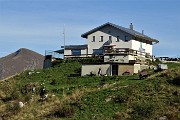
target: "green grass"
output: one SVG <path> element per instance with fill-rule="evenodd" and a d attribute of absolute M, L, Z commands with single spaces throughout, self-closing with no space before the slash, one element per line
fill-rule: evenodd
<path fill-rule="evenodd" d="M 180 119 L 180 91 L 179 81 L 180 75 L 180 69 L 179 64 L 168 63 L 168 67 L 173 69 L 156 73 L 144 80 L 139 80 L 138 75 L 128 76 L 83 76 L 71 77 L 70 74 L 79 74 L 81 66 L 80 62 L 76 62 L 63 62 L 51 68 L 40 70 L 35 70 L 30 76 L 29 73 L 30 71 L 26 71 L 6 81 L 0 82 L 0 117 L 3 119 L 60 119 L 70 120 L 73 119 L 84 120 L 88 120 L 92 119 L 103 120 L 119 119 L 126 120 L 124 119 L 131 120 L 137 119 L 139 120 L 158 119 L 159 117 L 166 116 L 170 119 Z M 40 90 L 44 87 L 45 87 L 49 96 L 47 100 L 43 101 L 40 100 Z M 17 106 L 18 101 L 27 102 L 24 108 L 20 108 Z M 31 90 L 35 87 L 35 91 Z"/>
<path fill-rule="evenodd" d="M 164 64 L 167 64 L 169 69 L 173 68 L 177 68 L 180 67 L 180 63 L 179 63 L 178 63 L 169 62 Z"/>

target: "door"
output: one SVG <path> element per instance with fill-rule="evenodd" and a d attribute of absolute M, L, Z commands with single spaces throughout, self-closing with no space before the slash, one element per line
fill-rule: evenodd
<path fill-rule="evenodd" d="M 118 65 L 112 65 L 112 75 L 118 75 Z"/>

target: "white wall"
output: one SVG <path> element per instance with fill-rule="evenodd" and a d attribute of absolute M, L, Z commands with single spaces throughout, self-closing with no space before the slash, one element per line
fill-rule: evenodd
<path fill-rule="evenodd" d="M 71 55 L 71 50 L 66 50 L 65 48 L 64 55 Z"/>
<path fill-rule="evenodd" d="M 139 51 L 140 51 L 140 42 L 136 40 L 133 40 L 133 36 L 127 33 L 109 25 L 106 26 L 91 34 L 90 34 L 87 36 L 88 50 L 87 49 L 83 50 L 81 50 L 81 54 L 93 54 L 93 49 L 103 49 L 103 45 L 109 45 L 109 36 L 112 36 L 112 44 L 116 45 L 115 48 L 128 48 L 133 49 Z M 152 54 L 152 47 L 151 42 L 147 43 L 145 42 L 146 41 L 142 42 L 142 48 L 146 50 L 145 51 L 146 53 L 150 53 L 151 56 Z M 118 60 L 124 59 L 125 63 L 130 60 L 135 60 L 135 57 L 130 55 L 129 56 L 122 58 L 122 56 L 117 56 L 116 59 L 120 59 Z M 72 55 L 71 50 L 65 50 L 65 55 Z M 103 42 L 100 42 L 100 37 L 103 36 Z M 96 39 L 95 42 L 91 42 L 93 41 L 93 37 L 94 35 Z M 125 40 L 125 36 L 128 36 L 128 42 L 126 41 Z M 117 42 L 117 36 L 119 36 L 119 42 Z"/>
<path fill-rule="evenodd" d="M 145 51 L 146 53 L 150 53 L 151 56 L 152 54 L 152 45 L 151 44 L 143 43 L 142 44 L 142 48 L 146 50 Z M 132 49 L 137 50 L 139 51 L 140 47 L 140 42 L 136 40 L 132 40 Z"/>
<path fill-rule="evenodd" d="M 152 55 L 152 45 L 150 44 L 146 44 L 146 48 L 145 52 L 147 53 L 151 53 L 149 54 Z"/>
<path fill-rule="evenodd" d="M 129 55 L 128 54 L 129 60 L 136 60 L 135 56 Z"/>
<path fill-rule="evenodd" d="M 88 38 L 88 54 L 92 54 L 93 53 L 93 49 L 104 49 L 102 48 L 104 44 L 108 44 L 109 36 L 112 36 L 112 44 L 115 44 L 116 45 L 115 48 L 131 48 L 132 46 L 132 40 L 131 42 L 132 37 L 131 35 L 122 31 L 111 26 L 106 26 L 104 27 L 98 31 L 95 32 L 89 35 L 88 34 L 87 40 Z M 127 37 L 128 35 L 128 40 L 131 40 L 127 42 L 124 41 L 126 35 Z M 100 40 L 100 36 L 103 36 L 103 42 L 99 42 Z M 92 42 L 93 38 L 94 35 L 96 38 L 95 42 Z M 117 38 L 118 35 L 120 39 L 120 41 L 118 42 L 116 42 Z"/>
<path fill-rule="evenodd" d="M 81 49 L 81 54 L 87 54 L 87 49 L 83 49 L 82 51 Z"/>
<path fill-rule="evenodd" d="M 89 35 L 88 34 L 87 40 L 88 38 L 88 54 L 92 54 L 93 53 L 93 49 L 103 49 L 103 45 L 106 44 L 108 44 L 109 38 L 109 36 L 112 36 L 112 43 L 110 44 L 114 44 L 116 45 L 115 48 L 128 48 L 133 49 L 139 51 L 140 51 L 140 46 L 141 42 L 136 40 L 133 40 L 132 34 L 131 36 L 130 34 L 123 32 L 125 31 L 122 31 L 111 26 L 106 26 L 97 31 Z M 150 54 L 151 56 L 152 54 L 152 47 L 151 42 L 149 42 L 143 41 L 142 44 L 142 48 L 145 49 L 145 52 Z M 124 57 L 124 61 L 135 60 L 136 58 L 134 56 L 130 56 L 129 55 L 128 60 L 125 58 Z M 125 40 L 125 36 L 128 36 L 128 40 L 130 41 L 126 42 Z M 93 41 L 93 36 L 97 37 L 96 38 L 95 42 L 91 42 Z M 99 42 L 102 35 L 103 37 L 103 42 Z M 119 42 L 115 41 L 117 40 L 117 36 L 119 36 L 120 40 Z M 121 58 L 120 58 L 119 59 L 123 59 Z M 145 57 L 144 55 L 143 57 Z M 115 58 L 117 59 L 119 58 Z"/>
<path fill-rule="evenodd" d="M 72 50 L 67 49 L 69 50 L 67 50 L 66 48 L 64 56 L 65 55 L 72 55 Z M 87 49 L 82 49 L 81 52 L 82 55 L 83 53 L 83 57 L 86 57 L 87 53 Z M 85 56 L 85 54 L 86 54 L 86 55 Z"/>
<path fill-rule="evenodd" d="M 82 65 L 81 76 L 88 75 L 89 75 L 91 71 L 92 73 L 98 75 L 99 68 L 101 68 L 102 72 L 102 74 L 105 74 L 110 75 L 110 70 L 111 72 L 110 68 L 111 70 L 110 64 L 100 64 L 96 65 Z"/>
<path fill-rule="evenodd" d="M 88 65 L 82 65 L 81 76 L 88 75 L 89 75 L 91 71 L 92 73 L 98 75 L 99 68 L 101 68 L 102 72 L 102 74 L 112 75 L 111 74 L 111 65 L 109 64 L 100 64 L 96 65 L 98 64 L 90 65 L 86 64 Z M 141 65 L 139 64 L 134 64 L 134 69 L 133 73 L 139 73 L 137 72 L 141 70 Z"/>
<path fill-rule="evenodd" d="M 140 64 L 134 64 L 134 73 L 138 73 L 141 69 Z"/>

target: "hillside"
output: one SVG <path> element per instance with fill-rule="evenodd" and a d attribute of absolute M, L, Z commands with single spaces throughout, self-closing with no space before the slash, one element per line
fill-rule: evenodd
<path fill-rule="evenodd" d="M 18 50 L 17 51 L 2 58 L 0 58 L 0 80 L 5 79 L 7 77 L 12 76 L 10 75 L 15 75 L 17 73 L 23 72 L 25 70 L 38 69 L 42 69 L 43 67 L 43 63 L 44 57 L 41 55 L 33 51 L 23 48 L 22 48 Z"/>
<path fill-rule="evenodd" d="M 43 70 L 27 71 L 8 80 L 0 82 L 0 118 L 5 120 L 40 119 L 45 119 L 54 120 L 58 119 L 67 120 L 89 120 L 93 119 L 100 120 L 150 120 L 176 120 L 180 119 L 180 64 L 175 64 L 173 63 L 169 64 L 170 69 L 166 71 L 156 73 L 143 80 L 139 80 L 137 75 L 129 76 L 96 76 L 72 77 L 71 74 L 75 74 L 80 72 L 81 63 L 76 62 L 64 62 L 51 68 L 45 69 Z M 43 100 L 40 98 L 41 92 L 44 88 L 48 95 L 47 99 Z M 18 104 L 21 101 L 26 104 L 21 109 Z M 175 66 L 177 68 L 170 68 Z"/>

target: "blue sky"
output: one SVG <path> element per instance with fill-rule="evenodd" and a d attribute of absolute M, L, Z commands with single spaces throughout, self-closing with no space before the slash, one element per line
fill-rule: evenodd
<path fill-rule="evenodd" d="M 157 39 L 161 42 L 153 46 L 153 54 L 157 56 L 169 56 L 176 57 L 178 54 L 180 57 L 180 15 L 180 1 L 178 0 L 0 0 L 0 57 L 2 57 L 21 48 L 27 48 L 35 51 L 39 53 L 44 55 L 45 50 L 55 50 L 59 49 L 63 44 L 63 26 L 65 23 L 66 33 L 66 44 L 86 44 L 86 39 L 81 38 L 81 34 L 85 33 L 93 28 L 103 24 L 107 22 L 111 22 L 118 25 L 125 27 L 129 27 L 129 24 L 132 22 L 134 26 L 134 29 L 140 32 L 144 29 L 144 34 Z"/>

